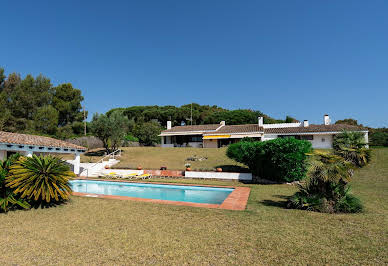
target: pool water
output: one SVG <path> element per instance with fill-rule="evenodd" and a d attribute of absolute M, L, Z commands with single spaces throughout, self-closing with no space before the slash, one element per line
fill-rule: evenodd
<path fill-rule="evenodd" d="M 109 195 L 125 196 L 132 197 L 164 200 L 214 204 L 221 204 L 234 189 L 232 188 L 206 187 L 195 186 L 173 185 L 154 184 L 136 183 L 113 182 L 105 181 L 79 180 L 70 181 L 70 186 L 74 192 Z"/>

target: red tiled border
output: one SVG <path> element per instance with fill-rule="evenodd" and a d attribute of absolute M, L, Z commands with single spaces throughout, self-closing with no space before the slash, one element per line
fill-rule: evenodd
<path fill-rule="evenodd" d="M 112 199 L 127 200 L 147 202 L 175 205 L 187 206 L 198 207 L 213 208 L 233 210 L 245 210 L 249 196 L 250 192 L 250 188 L 246 187 L 221 186 L 203 185 L 198 185 L 175 183 L 170 183 L 148 182 L 138 182 L 122 180 L 91 179 L 83 178 L 78 178 L 76 179 L 83 180 L 103 181 L 116 182 L 136 183 L 159 184 L 173 185 L 192 186 L 215 187 L 231 188 L 235 188 L 224 201 L 222 204 L 216 204 L 196 203 L 176 201 L 162 200 L 153 199 L 139 198 L 124 196 L 108 195 L 87 193 L 73 192 L 71 193 L 75 196 L 80 196 L 102 198 Z"/>

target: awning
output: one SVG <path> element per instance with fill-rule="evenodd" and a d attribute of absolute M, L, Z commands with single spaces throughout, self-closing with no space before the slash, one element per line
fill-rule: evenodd
<path fill-rule="evenodd" d="M 208 136 L 203 136 L 203 139 L 226 139 L 231 137 L 231 135 L 206 135 Z"/>

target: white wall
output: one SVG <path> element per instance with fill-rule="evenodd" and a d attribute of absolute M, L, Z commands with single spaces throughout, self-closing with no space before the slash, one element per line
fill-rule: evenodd
<path fill-rule="evenodd" d="M 317 135 L 313 135 L 313 140 L 308 140 L 312 143 L 312 147 L 314 148 L 323 149 L 330 149 L 332 148 L 333 140 L 333 135 L 331 134 L 315 134 Z"/>
<path fill-rule="evenodd" d="M 252 180 L 252 174 L 250 173 L 240 173 L 220 172 L 203 172 L 189 171 L 185 171 L 185 177 L 188 178 L 199 178 L 216 179 L 220 179 L 239 180 Z"/>
<path fill-rule="evenodd" d="M 263 134 L 262 141 L 263 141 L 275 139 L 277 138 L 277 135 L 273 135 L 265 134 L 264 136 Z"/>

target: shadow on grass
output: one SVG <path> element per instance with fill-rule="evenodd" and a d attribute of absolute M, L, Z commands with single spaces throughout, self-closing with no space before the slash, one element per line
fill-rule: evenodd
<path fill-rule="evenodd" d="M 279 199 L 280 200 L 265 200 L 258 202 L 266 206 L 282 208 L 286 209 L 287 207 L 287 203 L 291 196 L 277 195 L 273 195 L 273 197 L 275 197 Z"/>
<path fill-rule="evenodd" d="M 98 149 L 100 150 L 95 150 L 84 153 L 85 156 L 104 156 L 106 152 L 105 149 Z"/>
<path fill-rule="evenodd" d="M 31 208 L 36 209 L 42 209 L 53 208 L 64 205 L 68 204 L 69 200 L 61 200 L 59 201 L 52 201 L 48 203 L 44 201 L 40 201 L 31 203 Z"/>

